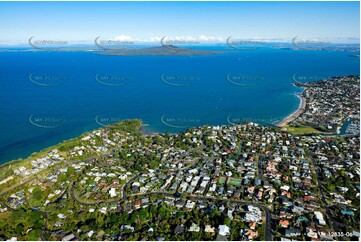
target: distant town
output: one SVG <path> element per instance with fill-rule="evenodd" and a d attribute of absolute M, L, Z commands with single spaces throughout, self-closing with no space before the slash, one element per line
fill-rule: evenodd
<path fill-rule="evenodd" d="M 360 76 L 342 76 L 311 83 L 294 83 L 304 88 L 302 95 L 305 107 L 280 127 L 263 125 L 250 122 L 228 126 L 205 126 L 192 128 L 177 134 L 144 134 L 141 120 L 127 120 L 85 133 L 77 138 L 69 140 L 34 154 L 27 158 L 14 161 L 0 166 L 0 240 L 151 240 L 155 241 L 176 240 L 216 240 L 220 241 L 245 240 L 360 240 Z"/>

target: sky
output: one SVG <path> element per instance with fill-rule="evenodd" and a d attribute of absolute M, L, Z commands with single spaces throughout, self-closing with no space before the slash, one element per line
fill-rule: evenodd
<path fill-rule="evenodd" d="M 283 41 L 290 41 L 296 36 L 303 39 L 334 39 L 359 42 L 360 32 L 360 23 L 359 2 L 0 2 L 0 45 L 13 44 L 26 44 L 31 36 L 39 40 L 52 40 L 82 43 L 93 42 L 97 36 L 107 39 L 117 40 L 156 41 L 165 36 L 169 38 L 191 40 L 196 39 L 204 41 L 224 41 L 227 37 L 251 39 L 267 39 Z"/>

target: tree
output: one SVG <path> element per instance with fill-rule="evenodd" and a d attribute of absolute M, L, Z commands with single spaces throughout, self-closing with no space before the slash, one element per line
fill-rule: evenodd
<path fill-rule="evenodd" d="M 148 218 L 149 217 L 149 213 L 148 213 L 147 209 L 143 208 L 138 212 L 140 221 L 142 222 Z"/>
<path fill-rule="evenodd" d="M 22 235 L 24 231 L 24 226 L 21 222 L 20 225 L 19 223 L 15 229 L 16 234 L 20 234 L 19 235 L 21 234 Z"/>
<path fill-rule="evenodd" d="M 41 230 L 37 229 L 33 229 L 32 232 L 31 230 L 27 236 L 27 240 L 32 241 L 39 241 L 40 239 Z"/>
<path fill-rule="evenodd" d="M 33 193 L 33 197 L 36 201 L 40 201 L 42 198 L 42 194 L 43 194 L 42 190 L 38 187 L 36 187 L 35 189 L 34 187 Z"/>
<path fill-rule="evenodd" d="M 29 220 L 30 224 L 34 224 L 40 221 L 42 221 L 43 217 L 43 216 L 42 212 L 38 211 L 31 211 L 28 217 L 29 217 Z"/>
<path fill-rule="evenodd" d="M 16 210 L 11 214 L 11 218 L 16 221 L 20 220 L 26 217 L 26 213 L 24 209 L 22 208 L 17 210 Z"/>
<path fill-rule="evenodd" d="M 225 217 L 224 220 L 224 224 L 228 226 L 230 226 L 232 221 L 229 217 Z"/>

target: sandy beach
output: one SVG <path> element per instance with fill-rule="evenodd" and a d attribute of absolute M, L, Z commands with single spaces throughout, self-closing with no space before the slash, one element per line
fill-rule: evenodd
<path fill-rule="evenodd" d="M 276 125 L 279 127 L 283 127 L 287 125 L 287 124 L 295 119 L 305 110 L 306 106 L 306 99 L 301 95 L 303 94 L 295 94 L 295 96 L 296 96 L 300 99 L 300 103 L 298 109 L 294 112 L 288 116 Z"/>

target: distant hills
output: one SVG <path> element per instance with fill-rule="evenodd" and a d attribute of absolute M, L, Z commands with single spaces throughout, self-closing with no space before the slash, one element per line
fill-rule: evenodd
<path fill-rule="evenodd" d="M 227 51 L 217 50 L 201 50 L 186 48 L 179 47 L 172 45 L 163 45 L 165 46 L 152 47 L 136 49 L 122 49 L 106 50 L 98 52 L 98 54 L 108 55 L 127 56 L 191 56 L 208 55 L 221 54 L 228 53 Z"/>
<path fill-rule="evenodd" d="M 252 50 L 252 48 L 239 49 L 224 45 L 218 44 L 213 45 L 203 46 L 197 46 L 197 48 L 193 48 L 181 47 L 173 45 L 149 46 L 144 45 L 124 46 L 112 46 L 107 49 L 108 45 L 102 46 L 79 45 L 61 46 L 57 47 L 41 46 L 38 48 L 34 48 L 26 46 L 0 46 L 0 52 L 30 52 L 47 51 L 70 52 L 90 52 L 103 55 L 130 56 L 199 56 L 210 55 L 225 54 L 243 51 Z M 360 50 L 359 45 L 351 44 L 333 44 L 321 46 L 315 45 L 304 45 L 300 44 L 297 46 L 292 45 L 292 43 L 266 43 L 258 48 L 268 48 L 277 49 L 285 51 L 333 51 L 356 52 L 349 55 L 351 57 L 359 57 L 359 52 Z M 214 49 L 210 49 L 217 46 L 221 48 Z"/>

